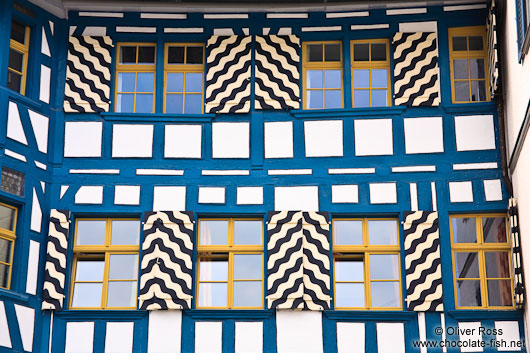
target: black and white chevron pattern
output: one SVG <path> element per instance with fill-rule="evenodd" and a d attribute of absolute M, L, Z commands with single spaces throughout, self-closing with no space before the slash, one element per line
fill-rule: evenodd
<path fill-rule="evenodd" d="M 208 49 L 207 62 L 206 87 L 205 99 L 206 113 L 247 113 L 250 109 L 250 100 L 251 56 L 251 36 L 214 36 L 210 37 L 207 43 L 207 51 Z"/>
<path fill-rule="evenodd" d="M 141 268 L 139 306 L 140 310 L 177 309 L 187 309 L 191 308 L 192 290 L 192 273 L 193 265 L 192 261 L 193 247 L 193 212 L 166 211 L 146 212 L 144 218 L 144 224 Z"/>
<path fill-rule="evenodd" d="M 510 234 L 511 238 L 512 254 L 514 290 L 514 299 L 515 305 L 519 308 L 524 308 L 524 293 L 525 291 L 523 277 L 523 269 L 521 259 L 521 254 L 520 237 L 518 219 L 518 210 L 515 198 L 510 198 L 508 212 L 509 216 Z"/>
<path fill-rule="evenodd" d="M 280 309 L 319 310 L 329 309 L 331 297 L 330 292 L 329 229 L 328 215 L 324 213 L 289 211 L 269 212 L 268 233 L 268 296 L 268 308 Z"/>
<path fill-rule="evenodd" d="M 440 103 L 440 96 L 438 59 L 437 38 L 436 33 L 419 32 L 415 33 L 403 33 L 399 32 L 394 35 L 393 41 L 394 47 L 394 99 L 395 105 L 420 106 L 438 106 Z"/>
<path fill-rule="evenodd" d="M 487 21 L 488 50 L 489 74 L 489 85 L 491 97 L 493 98 L 498 86 L 499 74 L 498 48 L 497 43 L 496 20 L 496 11 L 495 2 L 496 1 L 492 0 L 490 7 L 489 15 Z"/>
<path fill-rule="evenodd" d="M 95 112 L 108 112 L 110 101 L 110 89 L 112 53 L 113 44 L 111 38 L 107 36 L 69 36 L 69 42 L 67 64 L 67 69 L 64 98 L 64 112 L 71 112 L 90 113 Z"/>
<path fill-rule="evenodd" d="M 300 47 L 300 39 L 294 35 L 280 36 L 274 35 L 256 36 L 255 67 L 255 109 L 299 109 L 300 105 L 299 99 L 300 95 L 299 81 L 300 77 L 299 69 L 300 57 L 299 53 Z"/>
<path fill-rule="evenodd" d="M 416 311 L 443 311 L 443 302 L 442 279 L 440 251 L 439 226 L 438 212 L 428 211 L 413 211 L 411 212 L 404 212 L 404 237 L 405 263 L 408 309 Z"/>
<path fill-rule="evenodd" d="M 47 251 L 44 278 L 42 310 L 61 310 L 63 306 L 66 272 L 68 241 L 68 237 L 70 221 L 70 212 L 66 210 L 60 210 L 52 209 L 50 213 L 49 231 L 47 241 Z"/>

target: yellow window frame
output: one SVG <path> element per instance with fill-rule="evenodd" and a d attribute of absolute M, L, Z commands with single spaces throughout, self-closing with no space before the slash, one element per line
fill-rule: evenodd
<path fill-rule="evenodd" d="M 198 254 L 197 259 L 198 264 L 197 268 L 196 285 L 197 290 L 196 301 L 196 307 L 199 309 L 263 309 L 264 305 L 263 290 L 264 292 L 264 251 L 263 247 L 264 239 L 264 228 L 263 219 L 259 218 L 201 218 L 199 221 L 197 237 L 198 241 L 197 250 Z M 242 307 L 233 305 L 233 286 L 234 282 L 245 281 L 252 281 L 257 282 L 257 279 L 234 280 L 234 255 L 261 255 L 262 261 L 262 267 L 261 283 L 262 289 L 261 294 L 261 306 L 253 307 Z M 225 281 L 200 281 L 200 262 L 204 259 L 227 258 L 228 256 L 227 303 L 226 307 L 209 307 L 199 306 L 199 283 L 225 283 Z M 228 221 L 228 245 L 200 245 L 201 221 Z M 262 221 L 261 245 L 234 245 L 234 221 Z"/>
<path fill-rule="evenodd" d="M 392 98 L 391 94 L 392 90 L 391 86 L 390 67 L 390 62 L 389 39 L 370 39 L 368 40 L 352 40 L 350 43 L 351 60 L 352 106 L 355 107 L 354 93 L 356 89 L 359 90 L 368 90 L 370 99 L 370 107 L 372 107 L 372 98 L 371 94 L 372 90 L 380 90 L 387 89 L 387 106 L 392 106 Z M 373 69 L 387 69 L 387 88 L 371 88 L 371 77 Z M 356 88 L 354 85 L 354 70 L 361 69 L 369 70 L 369 88 Z M 371 44 L 381 43 L 385 44 L 386 50 L 386 61 L 371 61 Z M 354 54 L 354 44 L 369 44 L 369 61 L 355 61 Z"/>
<path fill-rule="evenodd" d="M 184 75 L 183 92 L 172 92 L 168 94 L 183 94 L 182 108 L 184 113 L 186 89 L 186 73 L 202 73 L 203 75 L 202 88 L 200 93 L 193 92 L 188 94 L 194 94 L 201 95 L 201 115 L 204 111 L 204 84 L 205 76 L 204 78 L 205 49 L 205 45 L 201 43 L 166 43 L 164 50 L 164 65 L 163 88 L 163 112 L 166 113 L 166 101 L 168 93 L 166 88 L 167 82 L 167 74 L 172 73 L 183 73 Z M 203 48 L 203 56 L 202 64 L 168 64 L 168 52 L 171 46 L 184 46 L 184 59 L 186 62 L 188 47 L 199 47 Z"/>
<path fill-rule="evenodd" d="M 398 219 L 394 218 L 337 218 L 333 220 L 333 226 L 335 221 L 362 221 L 362 245 L 335 245 L 335 227 L 333 227 L 332 237 L 333 239 L 333 265 L 339 259 L 359 258 L 363 260 L 364 277 L 363 280 L 364 285 L 365 307 L 339 307 L 335 306 L 335 310 L 382 310 L 395 311 L 403 309 L 403 301 L 401 273 L 401 265 L 399 225 Z M 375 307 L 371 306 L 371 282 L 396 282 L 396 280 L 372 280 L 370 277 L 370 255 L 397 255 L 399 264 L 398 273 L 399 289 L 400 297 L 399 299 L 400 307 Z M 368 221 L 383 221 L 390 220 L 396 222 L 397 245 L 369 245 L 369 236 Z M 333 271 L 333 279 L 334 293 L 336 293 L 336 271 Z M 361 283 L 360 281 L 340 281 L 337 283 Z"/>
<path fill-rule="evenodd" d="M 343 50 L 341 41 L 314 41 L 310 42 L 304 42 L 302 47 L 303 69 L 303 95 L 304 109 L 326 109 L 325 98 L 325 91 L 335 91 L 339 90 L 338 88 L 319 88 L 311 89 L 307 88 L 307 79 L 306 75 L 308 70 L 340 70 L 341 74 L 341 88 L 340 86 L 341 98 L 341 108 L 344 108 L 344 93 L 343 70 Z M 323 108 L 309 108 L 307 104 L 307 91 L 323 91 Z M 328 44 L 339 44 L 340 48 L 340 61 L 335 61 L 325 62 L 325 52 L 324 45 Z M 323 45 L 323 60 L 319 62 L 309 62 L 307 54 L 308 50 L 308 45 L 315 45 L 319 44 Z M 323 87 L 324 85 L 324 74 L 323 76 Z"/>
<path fill-rule="evenodd" d="M 0 228 L 0 238 L 11 242 L 11 245 L 9 257 L 9 263 L 4 262 L 0 261 L 0 264 L 8 266 L 8 270 L 7 274 L 8 278 L 7 283 L 7 287 L 0 287 L 4 289 L 10 289 L 12 272 L 14 251 L 16 236 L 16 226 L 17 222 L 18 210 L 16 207 L 3 203 L 0 203 L 1 206 L 14 210 L 13 228 L 12 230 Z"/>
<path fill-rule="evenodd" d="M 117 101 L 118 94 L 134 94 L 134 113 L 136 113 L 136 98 L 137 94 L 150 94 L 150 92 L 137 92 L 137 73 L 153 73 L 154 75 L 153 89 L 152 93 L 153 97 L 153 101 L 151 113 L 155 113 L 156 95 L 156 67 L 157 47 L 156 43 L 121 42 L 117 44 L 117 52 L 115 84 L 115 101 L 116 103 L 114 107 L 115 111 L 117 111 Z M 120 73 L 135 73 L 135 87 L 134 92 L 118 92 L 118 79 Z M 138 48 L 143 46 L 155 48 L 154 63 L 148 65 L 142 64 L 138 64 L 139 49 Z M 132 46 L 136 46 L 136 64 L 120 64 L 121 47 L 125 47 Z"/>
<path fill-rule="evenodd" d="M 18 52 L 23 54 L 23 64 L 22 73 L 8 66 L 8 71 L 16 73 L 22 76 L 21 79 L 21 89 L 20 94 L 24 95 L 25 93 L 27 72 L 27 68 L 29 52 L 30 26 L 25 26 L 25 37 L 24 42 L 26 43 L 21 43 L 11 38 L 10 39 L 10 49 Z"/>
<path fill-rule="evenodd" d="M 511 251 L 511 243 L 509 233 L 509 222 L 506 214 L 500 213 L 495 213 L 491 214 L 469 214 L 451 215 L 449 221 L 450 227 L 452 254 L 453 280 L 454 287 L 455 309 L 515 309 L 515 303 L 513 297 L 513 279 Z M 474 252 L 478 253 L 479 271 L 480 278 L 468 278 L 462 280 L 480 280 L 482 306 L 458 306 L 457 285 L 456 269 L 455 262 L 455 254 L 459 252 Z M 506 280 L 509 278 L 502 278 L 486 277 L 486 269 L 485 252 L 496 252 L 494 251 L 504 252 L 508 252 L 509 267 L 510 278 L 509 276 L 512 296 L 512 306 L 489 306 L 489 297 L 487 291 L 487 280 L 503 279 Z M 507 243 L 485 243 L 483 237 L 482 218 L 495 218 L 505 218 Z M 453 218 L 476 218 L 476 229 L 477 243 L 454 243 Z"/>
<path fill-rule="evenodd" d="M 486 31 L 486 26 L 469 26 L 467 27 L 461 27 L 449 28 L 448 32 L 449 36 L 449 46 L 450 66 L 452 97 L 452 103 L 477 103 L 490 101 L 488 71 L 489 73 L 489 62 L 487 58 L 488 52 L 488 45 Z M 484 59 L 484 79 L 471 79 L 470 66 L 468 60 L 468 79 L 457 79 L 458 82 L 469 82 L 470 98 L 471 100 L 471 81 L 485 81 L 485 89 L 486 101 L 456 101 L 455 94 L 454 62 L 455 58 L 456 59 Z M 471 36 L 482 36 L 483 44 L 483 50 L 473 50 L 459 51 L 453 51 L 453 37 L 469 37 Z"/>
<path fill-rule="evenodd" d="M 75 224 L 74 245 L 73 249 L 74 255 L 74 262 L 72 274 L 70 291 L 69 308 L 75 310 L 133 310 L 138 306 L 130 307 L 107 307 L 108 288 L 109 282 L 120 281 L 136 281 L 136 293 L 138 290 L 138 272 L 140 267 L 138 263 L 137 275 L 135 279 L 131 279 L 109 280 L 110 255 L 118 254 L 121 255 L 139 255 L 139 245 L 111 245 L 112 225 L 112 221 L 121 221 L 132 220 L 140 222 L 138 218 L 78 218 Z M 75 283 L 102 283 L 101 305 L 98 307 L 72 307 L 73 300 L 74 288 Z M 106 221 L 105 238 L 104 245 L 77 245 L 78 221 Z M 79 261 L 90 259 L 103 259 L 104 261 L 104 268 L 103 281 L 76 281 L 77 267 Z"/>

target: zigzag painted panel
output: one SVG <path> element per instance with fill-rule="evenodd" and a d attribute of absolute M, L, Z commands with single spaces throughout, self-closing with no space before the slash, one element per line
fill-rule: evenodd
<path fill-rule="evenodd" d="M 205 97 L 206 113 L 247 113 L 250 109 L 250 92 L 251 62 L 251 43 L 252 41 L 250 36 L 213 36 L 208 40 L 207 47 L 208 51 L 207 60 L 206 89 Z"/>
<path fill-rule="evenodd" d="M 393 38 L 394 50 L 394 85 L 395 105 L 420 106 L 438 106 L 440 103 L 440 96 L 438 59 L 437 38 L 436 33 L 405 33 L 397 32 Z"/>
<path fill-rule="evenodd" d="M 255 109 L 299 109 L 300 105 L 299 99 L 300 95 L 299 81 L 300 77 L 299 69 L 300 57 L 299 53 L 300 43 L 300 39 L 294 35 L 283 36 L 269 35 L 269 36 L 256 36 L 255 69 Z"/>
<path fill-rule="evenodd" d="M 520 236 L 518 222 L 518 210 L 515 198 L 511 198 L 509 201 L 509 205 L 508 210 L 512 252 L 513 274 L 513 280 L 515 305 L 519 308 L 524 308 L 524 293 L 525 293 L 523 277 L 523 271 L 521 257 Z"/>
<path fill-rule="evenodd" d="M 110 96 L 111 63 L 112 59 L 111 54 L 113 46 L 111 38 L 107 36 L 70 36 L 68 49 L 67 70 L 64 98 L 64 112 L 79 112 L 83 113 L 96 112 L 109 112 Z"/>
<path fill-rule="evenodd" d="M 42 310 L 61 310 L 63 306 L 66 271 L 68 240 L 68 236 L 70 223 L 70 212 L 66 210 L 61 210 L 51 209 L 50 216 L 49 229 L 47 243 L 47 251 L 44 278 Z"/>
<path fill-rule="evenodd" d="M 140 286 L 139 308 L 143 310 L 172 309 L 187 309 L 191 308 L 192 290 L 192 271 L 193 265 L 192 261 L 193 247 L 193 212 L 163 211 L 145 213 L 144 236 L 142 251 Z"/>
<path fill-rule="evenodd" d="M 404 234 L 405 238 L 404 242 L 407 297 L 408 309 L 416 311 L 443 311 L 443 298 L 441 266 L 438 213 L 429 211 L 413 211 L 411 212 L 404 212 Z"/>

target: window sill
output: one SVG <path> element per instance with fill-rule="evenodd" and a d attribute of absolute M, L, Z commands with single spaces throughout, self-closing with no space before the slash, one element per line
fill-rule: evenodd
<path fill-rule="evenodd" d="M 241 309 L 243 310 L 225 309 L 192 309 L 188 310 L 184 310 L 183 313 L 194 319 L 266 319 L 271 318 L 274 314 L 274 310 L 265 309 L 261 310 L 249 310 Z"/>
<path fill-rule="evenodd" d="M 481 319 L 487 319 L 491 320 L 500 319 L 523 319 L 523 311 L 512 308 L 506 309 L 485 309 L 463 310 L 451 310 L 446 313 L 450 316 L 457 320 L 466 319 L 466 320 Z"/>
<path fill-rule="evenodd" d="M 329 311 L 324 311 L 324 316 L 330 319 L 334 320 L 349 321 L 368 320 L 372 319 L 377 320 L 383 319 L 386 321 L 399 321 L 408 320 L 412 319 L 416 317 L 417 313 L 412 311 L 390 311 L 368 310 L 359 311 L 345 310 L 331 310 Z"/>
<path fill-rule="evenodd" d="M 6 289 L 0 288 L 0 298 L 10 299 L 16 303 L 22 303 L 26 304 L 29 302 L 30 296 L 28 295 L 17 293 Z"/>
<path fill-rule="evenodd" d="M 55 316 L 66 319 L 72 319 L 81 320 L 88 319 L 92 320 L 100 318 L 105 319 L 140 319 L 145 317 L 148 315 L 148 311 L 131 309 L 133 310 L 100 310 L 102 309 L 88 310 L 64 309 L 59 311 L 54 311 Z"/>
<path fill-rule="evenodd" d="M 292 110 L 291 113 L 296 118 L 319 118 L 360 116 L 370 116 L 377 115 L 375 116 L 388 115 L 399 115 L 408 107 L 404 106 L 394 106 L 390 107 L 368 108 L 330 109 L 301 110 Z"/>
<path fill-rule="evenodd" d="M 465 113 L 471 111 L 474 113 L 479 112 L 491 113 L 492 109 L 496 109 L 496 104 L 493 100 L 488 102 L 464 103 L 455 103 L 443 106 L 445 111 L 451 113 Z"/>
<path fill-rule="evenodd" d="M 106 121 L 117 121 L 115 122 L 123 121 L 146 122 L 210 122 L 215 116 L 215 114 L 174 114 L 152 113 L 124 113 L 109 112 L 100 114 Z"/>

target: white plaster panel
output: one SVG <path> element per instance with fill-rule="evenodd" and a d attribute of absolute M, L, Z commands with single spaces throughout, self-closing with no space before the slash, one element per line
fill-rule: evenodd
<path fill-rule="evenodd" d="M 102 145 L 102 122 L 65 122 L 65 134 L 64 157 L 101 157 Z"/>
<path fill-rule="evenodd" d="M 102 204 L 103 200 L 103 186 L 81 186 L 75 195 L 75 204 Z"/>
<path fill-rule="evenodd" d="M 478 329 L 481 327 L 481 322 L 458 322 L 459 332 L 464 333 L 459 335 L 459 340 L 462 342 L 471 340 L 472 341 L 482 341 L 482 336 Z M 460 352 L 483 352 L 483 348 L 479 346 L 480 347 L 472 347 L 466 346 L 468 347 L 461 347 Z M 471 334 L 465 334 L 469 332 Z"/>
<path fill-rule="evenodd" d="M 222 322 L 204 322 L 200 321 L 195 323 L 195 353 L 222 353 Z"/>
<path fill-rule="evenodd" d="M 54 31 L 54 22 L 53 22 L 49 20 L 50 31 L 53 37 Z"/>
<path fill-rule="evenodd" d="M 39 232 L 41 231 L 42 216 L 42 212 L 40 204 L 35 188 L 33 188 L 32 197 L 32 206 L 31 213 L 30 228 L 32 231 Z"/>
<path fill-rule="evenodd" d="M 275 187 L 274 191 L 275 203 L 275 210 L 278 211 L 292 210 L 307 211 L 319 211 L 318 186 L 296 186 L 294 187 Z"/>
<path fill-rule="evenodd" d="M 5 309 L 4 302 L 0 300 L 0 346 L 5 347 L 12 348 L 12 346 L 9 329 Z"/>
<path fill-rule="evenodd" d="M 369 183 L 370 197 L 370 204 L 388 204 L 397 203 L 397 190 L 396 183 Z"/>
<path fill-rule="evenodd" d="M 377 332 L 377 349 L 378 353 L 405 353 L 405 346 L 404 323 L 387 323 L 381 322 L 376 324 Z"/>
<path fill-rule="evenodd" d="M 449 185 L 450 201 L 455 203 L 458 202 L 473 202 L 473 196 L 472 181 L 464 181 L 462 182 L 450 182 Z"/>
<path fill-rule="evenodd" d="M 131 353 L 133 348 L 133 344 L 134 322 L 106 322 L 105 349 L 105 353 Z"/>
<path fill-rule="evenodd" d="M 342 120 L 333 120 L 331 121 L 305 121 L 304 125 L 305 145 L 306 157 L 343 157 L 343 125 Z"/>
<path fill-rule="evenodd" d="M 82 35 L 85 36 L 106 36 L 106 27 L 92 26 L 87 26 L 83 31 Z"/>
<path fill-rule="evenodd" d="M 140 195 L 141 187 L 137 185 L 116 185 L 115 187 L 114 204 L 119 205 L 139 205 L 140 201 Z"/>
<path fill-rule="evenodd" d="M 365 324 L 356 322 L 337 322 L 337 343 L 338 353 L 365 353 Z"/>
<path fill-rule="evenodd" d="M 405 145 L 406 154 L 429 153 L 436 153 L 444 151 L 443 138 L 443 119 L 440 117 L 432 117 L 427 118 L 410 118 L 404 119 Z"/>
<path fill-rule="evenodd" d="M 201 158 L 202 134 L 202 125 L 165 125 L 165 135 L 164 156 L 167 158 Z"/>
<path fill-rule="evenodd" d="M 495 137 L 493 117 L 492 115 L 478 115 L 474 116 L 455 116 L 455 130 L 457 151 L 462 151 L 485 150 L 495 149 Z"/>
<path fill-rule="evenodd" d="M 44 25 L 42 28 L 42 34 L 41 49 L 41 53 L 48 56 L 49 57 L 51 57 L 51 55 L 48 43 L 47 37 L 45 32 Z"/>
<path fill-rule="evenodd" d="M 293 122 L 266 122 L 264 125 L 264 138 L 265 158 L 293 158 L 294 154 L 293 149 Z"/>
<path fill-rule="evenodd" d="M 35 309 L 15 304 L 14 306 L 18 323 L 21 338 L 23 347 L 25 351 L 32 352 L 33 350 L 34 329 L 35 319 Z"/>
<path fill-rule="evenodd" d="M 221 204 L 225 203 L 225 187 L 199 187 L 199 191 L 198 200 L 199 203 L 208 204 Z"/>
<path fill-rule="evenodd" d="M 521 341 L 519 329 L 519 323 L 516 321 L 495 321 L 494 325 L 499 333 L 502 329 L 502 334 L 496 335 L 496 340 L 500 342 L 502 340 L 507 343 L 507 347 L 498 347 L 497 350 L 500 351 L 522 351 L 521 347 L 511 347 L 512 343 L 516 344 Z"/>
<path fill-rule="evenodd" d="M 39 257 L 40 243 L 36 241 L 30 240 L 29 252 L 28 259 L 28 266 L 26 282 L 26 293 L 34 295 L 36 294 L 39 266 Z"/>
<path fill-rule="evenodd" d="M 19 112 L 17 104 L 13 102 L 9 102 L 8 113 L 7 131 L 6 136 L 9 138 L 19 142 L 23 144 L 27 145 L 27 139 L 24 131 Z"/>
<path fill-rule="evenodd" d="M 323 353 L 322 327 L 322 316 L 321 312 L 313 311 L 301 311 L 281 310 L 276 312 L 277 344 L 277 353 L 284 353 L 302 352 L 307 353 Z"/>
<path fill-rule="evenodd" d="M 27 160 L 25 156 L 10 150 L 6 148 L 4 151 L 5 155 L 21 161 L 23 162 L 27 162 Z"/>
<path fill-rule="evenodd" d="M 485 196 L 485 200 L 488 201 L 502 201 L 503 197 L 502 198 L 502 193 L 501 180 L 499 179 L 496 179 L 492 180 L 484 180 L 483 183 Z"/>
<path fill-rule="evenodd" d="M 212 123 L 212 154 L 213 158 L 249 158 L 250 153 L 249 148 L 250 144 L 249 135 L 250 124 L 246 122 L 242 123 Z"/>
<path fill-rule="evenodd" d="M 235 353 L 259 353 L 263 352 L 263 322 L 235 322 Z"/>
<path fill-rule="evenodd" d="M 363 119 L 354 121 L 355 149 L 355 155 L 360 156 L 385 155 L 393 155 L 393 142 L 392 119 Z"/>
<path fill-rule="evenodd" d="M 39 99 L 40 100 L 46 103 L 49 103 L 50 97 L 51 75 L 51 70 L 50 68 L 46 66 L 41 64 L 40 80 L 40 84 Z"/>
<path fill-rule="evenodd" d="M 239 205 L 256 205 L 263 204 L 263 187 L 237 187 L 237 199 L 236 203 Z"/>
<path fill-rule="evenodd" d="M 153 194 L 153 211 L 184 211 L 186 204 L 186 186 L 155 186 Z"/>
<path fill-rule="evenodd" d="M 113 124 L 112 157 L 146 157 L 148 158 L 152 156 L 153 134 L 154 129 L 153 125 L 140 124 L 136 125 L 126 124 Z"/>
<path fill-rule="evenodd" d="M 409 186 L 410 197 L 411 211 L 418 211 L 418 195 L 417 184 L 415 183 L 410 183 Z"/>
<path fill-rule="evenodd" d="M 94 322 L 67 322 L 66 325 L 65 353 L 93 353 L 94 333 Z"/>
<path fill-rule="evenodd" d="M 413 22 L 399 23 L 399 32 L 405 33 L 428 32 L 437 32 L 437 22 L 435 21 L 424 21 L 422 22 Z"/>
<path fill-rule="evenodd" d="M 182 311 L 178 310 L 171 310 L 167 311 L 161 310 L 149 311 L 148 347 L 148 353 L 181 353 L 181 337 L 182 315 Z"/>
<path fill-rule="evenodd" d="M 31 123 L 36 140 L 38 149 L 40 152 L 47 153 L 48 141 L 49 118 L 43 115 L 38 113 L 31 110 L 28 110 L 29 115 Z"/>
<path fill-rule="evenodd" d="M 61 185 L 60 192 L 60 197 L 58 198 L 62 199 L 62 198 L 69 188 L 71 186 L 67 185 Z"/>
<path fill-rule="evenodd" d="M 358 185 L 332 185 L 332 203 L 358 203 Z"/>

